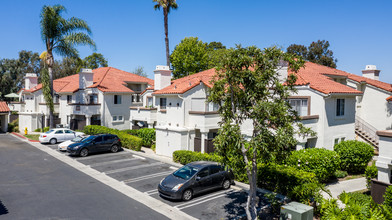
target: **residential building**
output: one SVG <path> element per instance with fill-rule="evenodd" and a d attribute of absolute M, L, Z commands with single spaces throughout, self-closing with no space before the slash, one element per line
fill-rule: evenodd
<path fill-rule="evenodd" d="M 156 153 L 171 157 L 174 150 L 188 150 L 206 152 L 214 152 L 212 141 L 217 134 L 220 118 L 217 104 L 207 102 L 208 96 L 208 89 L 213 86 L 211 82 L 216 70 L 212 69 L 171 81 L 170 70 L 164 66 L 158 66 L 154 72 L 155 86 L 148 89 L 143 94 L 144 105 L 150 107 L 143 109 L 131 108 L 131 119 L 143 121 L 151 126 L 155 124 L 156 132 Z M 323 74 L 325 67 L 308 62 L 297 74 L 298 79 L 295 85 L 297 92 L 292 94 L 288 101 L 300 114 L 303 124 L 317 133 L 314 137 L 298 138 L 297 149 L 309 147 L 315 147 L 333 149 L 334 144 L 346 139 L 355 139 L 355 105 L 357 96 L 361 96 L 362 92 L 334 80 Z M 250 121 L 246 121 L 241 128 L 243 134 L 252 135 L 252 126 Z M 283 81 L 290 71 L 283 63 L 278 71 Z M 148 99 L 153 105 L 147 104 Z M 150 114 L 145 114 L 146 110 Z"/>
<path fill-rule="evenodd" d="M 66 77 L 54 80 L 53 85 L 55 94 L 54 97 L 54 121 L 57 125 L 70 127 L 72 129 L 82 129 L 87 125 L 101 125 L 118 129 L 127 129 L 130 127 L 129 116 L 129 107 L 141 105 L 140 93 L 148 87 L 153 85 L 153 80 L 111 67 L 102 67 L 94 70 L 88 69 L 82 69 L 80 73 Z M 49 125 L 49 110 L 46 104 L 42 91 L 42 84 L 37 84 L 37 74 L 26 74 L 25 81 L 25 87 L 22 91 L 19 104 L 14 103 L 13 105 L 21 105 L 14 108 L 19 109 L 19 125 L 20 129 L 27 128 L 29 132 Z"/>
<path fill-rule="evenodd" d="M 10 110 L 6 102 L 2 101 L 0 101 L 0 132 L 7 132 L 8 128 L 8 121 Z"/>

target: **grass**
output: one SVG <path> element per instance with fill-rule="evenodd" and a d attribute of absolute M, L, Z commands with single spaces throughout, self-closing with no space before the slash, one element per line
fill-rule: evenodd
<path fill-rule="evenodd" d="M 37 134 L 31 134 L 29 135 L 28 133 L 27 135 L 23 135 L 27 138 L 33 140 L 39 140 L 39 136 L 41 135 Z"/>
<path fill-rule="evenodd" d="M 361 174 L 351 175 L 350 174 L 344 178 L 339 179 L 339 181 L 346 180 L 355 179 L 363 177 L 365 177 L 365 174 Z"/>

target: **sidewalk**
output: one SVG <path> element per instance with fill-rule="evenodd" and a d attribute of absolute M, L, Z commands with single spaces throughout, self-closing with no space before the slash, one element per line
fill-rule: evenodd
<path fill-rule="evenodd" d="M 367 189 L 366 184 L 366 180 L 365 176 L 360 178 L 343 181 L 338 182 L 333 184 L 327 185 L 327 189 L 329 189 L 331 193 L 333 198 L 337 198 L 343 191 L 348 192 L 353 192 Z M 323 192 L 322 195 L 323 193 L 324 198 L 329 199 L 330 197 L 329 195 Z"/>

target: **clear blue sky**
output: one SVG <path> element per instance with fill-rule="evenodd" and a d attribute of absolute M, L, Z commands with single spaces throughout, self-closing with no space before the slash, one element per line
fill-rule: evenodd
<path fill-rule="evenodd" d="M 276 45 L 286 49 L 292 43 L 308 45 L 313 41 L 324 39 L 329 41 L 335 56 L 338 60 L 337 65 L 339 69 L 356 74 L 361 74 L 361 70 L 368 64 L 376 65 L 381 71 L 379 79 L 392 84 L 392 12 L 392 1 L 332 0 L 325 1 L 309 0 L 268 0 L 249 0 L 245 1 L 221 0 L 177 0 L 179 8 L 169 13 L 169 38 L 171 51 L 185 37 L 195 36 L 205 42 L 219 41 L 228 47 L 234 47 L 236 43 L 245 46 L 255 45 L 261 48 Z M 64 1 L 18 0 L 4 1 L 1 2 L 1 13 L 0 58 L 17 58 L 19 50 L 30 50 L 39 53 L 46 50 L 40 36 L 39 15 L 43 5 L 63 4 L 68 10 L 64 17 L 74 16 L 86 20 L 91 27 L 94 39 L 97 45 L 97 52 L 101 53 L 109 60 L 109 65 L 126 71 L 131 71 L 138 66 L 143 66 L 151 78 L 155 66 L 165 64 L 165 56 L 163 15 L 162 11 L 153 11 L 153 0 L 114 0 L 110 1 L 98 0 L 68 0 Z M 93 52 L 87 47 L 79 47 L 81 58 L 89 55 Z"/>

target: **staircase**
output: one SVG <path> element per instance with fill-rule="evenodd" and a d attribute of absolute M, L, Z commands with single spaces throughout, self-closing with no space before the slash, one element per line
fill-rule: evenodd
<path fill-rule="evenodd" d="M 376 134 L 377 130 L 377 129 L 362 119 L 360 117 L 356 116 L 355 121 L 355 133 L 370 144 L 375 147 L 375 150 L 378 151 L 379 139 L 378 135 Z"/>

